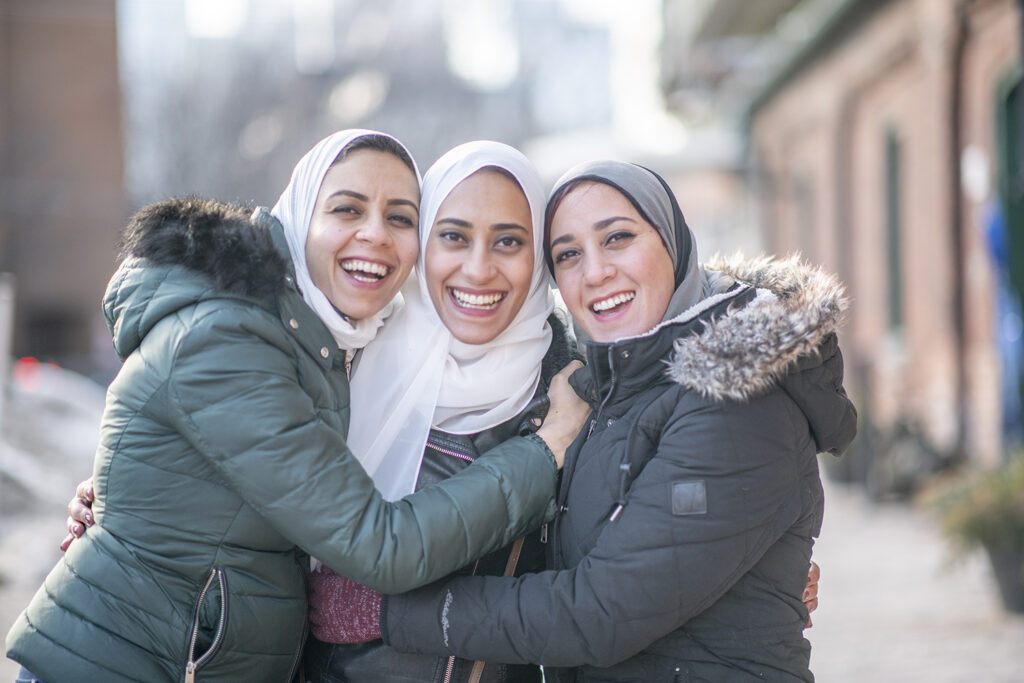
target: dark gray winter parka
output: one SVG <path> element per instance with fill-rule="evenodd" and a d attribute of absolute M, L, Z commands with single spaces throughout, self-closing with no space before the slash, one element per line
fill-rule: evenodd
<path fill-rule="evenodd" d="M 712 264 L 739 282 L 648 334 L 612 344 L 589 344 L 588 365 L 573 377 L 577 390 L 594 404 L 590 424 L 568 453 L 559 496 L 560 512 L 549 533 L 548 571 L 515 579 L 463 577 L 385 600 L 381 621 L 386 640 L 399 650 L 447 652 L 475 660 L 543 663 L 548 681 L 810 681 L 808 644 L 801 634 L 808 617 L 801 599 L 813 543 L 821 524 L 823 502 L 816 453 L 841 453 L 854 437 L 856 414 L 842 387 L 842 362 L 835 334 L 845 303 L 835 279 L 797 262 L 760 261 Z"/>
<path fill-rule="evenodd" d="M 405 591 L 447 574 L 541 524 L 553 510 L 556 473 L 552 456 L 538 439 L 513 437 L 455 476 L 396 503 L 385 502 L 346 445 L 349 394 L 343 353 L 296 289 L 282 227 L 264 209 L 251 224 L 247 212 L 210 202 L 171 200 L 139 213 L 129 241 L 133 253 L 112 277 L 103 305 L 123 367 L 109 388 L 94 471 L 96 524 L 61 559 L 7 636 L 7 654 L 47 681 L 290 681 L 301 650 L 307 617 L 305 577 L 309 552 L 340 573 L 381 591 Z"/>

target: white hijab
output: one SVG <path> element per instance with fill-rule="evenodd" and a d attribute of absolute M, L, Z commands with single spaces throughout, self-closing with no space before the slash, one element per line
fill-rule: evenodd
<path fill-rule="evenodd" d="M 462 144 L 442 156 L 426 173 L 423 183 L 419 229 L 421 247 L 416 276 L 409 279 L 403 289 L 405 304 L 373 342 L 364 349 L 353 373 L 351 421 L 348 443 L 386 500 L 397 500 L 414 490 L 430 427 L 457 434 L 475 434 L 505 422 L 520 413 L 532 399 L 540 379 L 541 362 L 549 347 L 552 333 L 546 319 L 553 310 L 553 298 L 543 254 L 543 224 L 545 194 L 538 172 L 522 153 L 506 145 L 488 140 Z M 525 193 L 532 217 L 534 267 L 527 299 L 509 326 L 492 341 L 478 346 L 456 340 L 441 321 L 428 294 L 424 271 L 425 247 L 441 204 L 458 184 L 477 171 L 491 165 L 512 173 Z"/>
<path fill-rule="evenodd" d="M 393 137 L 376 131 L 364 129 L 349 129 L 336 132 L 317 143 L 295 166 L 290 180 L 271 213 L 282 223 L 296 274 L 296 283 L 305 301 L 325 324 L 341 349 L 348 351 L 361 348 L 374 338 L 383 321 L 402 303 L 400 294 L 374 316 L 353 322 L 339 312 L 324 293 L 312 282 L 305 255 L 305 248 L 311 219 L 320 187 L 326 174 L 341 151 L 356 139 L 371 135 L 388 137 L 400 145 Z M 418 167 L 415 171 L 418 183 L 420 178 Z"/>

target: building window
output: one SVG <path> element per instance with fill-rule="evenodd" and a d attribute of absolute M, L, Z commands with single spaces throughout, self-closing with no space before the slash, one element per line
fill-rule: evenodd
<path fill-rule="evenodd" d="M 890 129 L 885 134 L 885 213 L 887 244 L 887 256 L 889 328 L 891 332 L 897 332 L 902 328 L 903 320 L 902 293 L 903 284 L 901 262 L 902 227 L 901 222 L 901 143 L 895 131 Z"/>

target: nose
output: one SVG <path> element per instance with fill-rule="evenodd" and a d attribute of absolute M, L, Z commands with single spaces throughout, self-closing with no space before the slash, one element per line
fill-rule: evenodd
<path fill-rule="evenodd" d="M 482 244 L 480 248 L 472 249 L 465 261 L 463 261 L 461 270 L 470 282 L 481 284 L 488 282 L 494 277 L 495 271 L 495 266 L 492 254 Z"/>
<path fill-rule="evenodd" d="M 391 241 L 392 235 L 382 212 L 368 211 L 365 216 L 356 233 L 356 239 L 368 245 L 377 246 L 385 245 Z"/>
<path fill-rule="evenodd" d="M 584 270 L 584 283 L 589 286 L 596 286 L 601 284 L 614 277 L 616 271 L 614 265 L 600 255 L 589 254 L 585 257 Z"/>

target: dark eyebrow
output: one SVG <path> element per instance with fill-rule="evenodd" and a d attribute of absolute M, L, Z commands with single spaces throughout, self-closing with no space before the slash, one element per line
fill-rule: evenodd
<path fill-rule="evenodd" d="M 401 205 L 408 206 L 414 210 L 418 213 L 419 208 L 417 204 L 411 200 L 403 199 L 394 199 L 386 201 L 389 206 L 397 205 Z"/>
<path fill-rule="evenodd" d="M 594 230 L 602 230 L 616 222 L 622 220 L 635 223 L 636 221 L 630 217 L 622 216 L 611 216 L 613 217 L 606 218 L 596 222 L 593 226 Z"/>
<path fill-rule="evenodd" d="M 363 194 L 352 190 L 346 190 L 342 189 L 332 193 L 327 199 L 337 196 L 348 196 L 358 200 L 366 202 L 370 198 Z M 418 205 L 411 200 L 400 198 L 388 200 L 386 204 L 390 206 L 399 205 L 407 205 L 418 213 Z"/>
<path fill-rule="evenodd" d="M 338 190 L 329 195 L 326 199 L 329 199 L 339 195 L 349 196 L 362 201 L 368 201 L 369 198 L 365 195 L 351 190 L 346 190 Z"/>
<path fill-rule="evenodd" d="M 626 221 L 636 223 L 634 219 L 624 216 L 614 216 L 597 221 L 593 226 L 594 231 L 604 230 L 611 225 L 619 221 Z M 550 246 L 552 248 L 560 243 L 573 241 L 576 238 L 571 233 L 557 238 L 551 241 Z"/>
<path fill-rule="evenodd" d="M 514 223 L 498 223 L 491 226 L 491 230 L 494 231 L 510 230 L 519 231 L 525 233 L 529 232 L 526 228 L 518 224 Z"/>
<path fill-rule="evenodd" d="M 441 224 L 445 223 L 454 225 L 458 227 L 467 228 L 471 227 L 469 222 L 462 219 L 457 218 L 453 217 L 444 217 L 436 220 L 437 224 Z"/>

